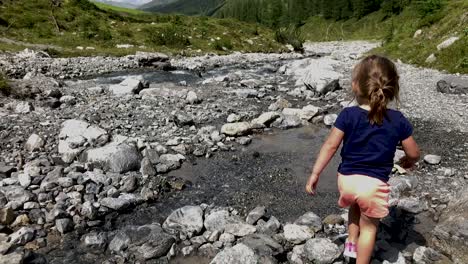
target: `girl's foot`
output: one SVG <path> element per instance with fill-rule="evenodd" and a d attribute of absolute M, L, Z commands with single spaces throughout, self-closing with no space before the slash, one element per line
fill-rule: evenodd
<path fill-rule="evenodd" d="M 346 241 L 345 244 L 345 249 L 343 254 L 345 257 L 356 258 L 357 256 L 357 247 L 355 243 L 350 242 Z"/>

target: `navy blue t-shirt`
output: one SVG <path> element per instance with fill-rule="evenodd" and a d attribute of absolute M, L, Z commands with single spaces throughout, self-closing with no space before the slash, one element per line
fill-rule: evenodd
<path fill-rule="evenodd" d="M 404 140 L 411 136 L 413 132 L 412 124 L 399 111 L 388 109 L 382 125 L 371 124 L 368 118 L 368 111 L 358 106 L 345 108 L 339 115 L 334 126 L 344 132 L 343 146 L 341 152 L 342 162 L 339 167 L 338 172 L 344 175 L 360 174 L 377 178 L 387 183 L 393 167 L 393 161 L 396 148 L 399 142 Z"/>

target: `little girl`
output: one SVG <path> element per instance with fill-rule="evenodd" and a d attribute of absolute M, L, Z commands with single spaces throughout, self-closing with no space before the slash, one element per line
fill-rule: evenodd
<path fill-rule="evenodd" d="M 340 207 L 349 207 L 349 235 L 345 245 L 345 256 L 357 258 L 356 264 L 369 264 L 373 251 L 377 232 L 380 219 L 388 215 L 389 177 L 393 167 L 394 157 L 397 145 L 401 142 L 406 155 L 401 161 L 402 167 L 411 168 L 418 161 L 420 156 L 419 149 L 412 135 L 413 127 L 401 112 L 387 108 L 388 104 L 395 99 L 399 100 L 399 77 L 395 64 L 385 57 L 373 55 L 365 58 L 354 68 L 352 80 L 352 90 L 359 106 L 345 108 L 338 117 L 328 138 L 321 149 L 311 175 L 306 184 L 306 192 L 314 196 L 320 175 L 338 149 L 343 140 L 343 145 L 341 153 L 342 161 L 338 169 L 338 185 L 340 196 L 338 203 Z"/>

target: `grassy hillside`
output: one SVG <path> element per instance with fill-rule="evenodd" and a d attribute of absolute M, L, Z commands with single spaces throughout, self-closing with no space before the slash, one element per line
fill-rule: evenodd
<path fill-rule="evenodd" d="M 102 3 L 94 1 L 92 1 L 97 7 L 103 10 L 112 11 L 125 14 L 132 14 L 136 15 L 145 13 L 145 11 L 140 10 L 136 9 L 123 7 L 119 6 Z"/>
<path fill-rule="evenodd" d="M 151 12 L 164 13 L 175 13 L 187 15 L 206 15 L 210 16 L 213 14 L 224 4 L 225 0 L 175 0 L 177 1 L 172 1 L 166 4 L 157 4 L 157 5 L 150 3 L 142 7 L 141 9 Z M 160 2 L 159 0 L 155 2 Z"/>
<path fill-rule="evenodd" d="M 426 67 L 432 67 L 451 72 L 468 73 L 468 1 L 464 0 L 447 1 L 443 9 L 424 14 L 415 6 L 407 6 L 400 14 L 390 16 L 382 11 L 375 12 L 360 19 L 354 19 L 338 21 L 326 20 L 322 17 L 311 17 L 302 28 L 302 33 L 307 40 L 314 41 L 349 40 L 378 40 L 383 42 L 383 47 L 376 50 L 376 52 L 382 53 L 396 59 L 400 59 L 405 62 Z M 440 51 L 437 50 L 437 45 L 453 35 L 461 38 L 448 48 Z M 426 62 L 427 57 L 433 53 L 438 59 L 432 63 Z M 414 37 L 415 31 L 422 29 L 422 35 Z"/>
<path fill-rule="evenodd" d="M 50 53 L 60 55 L 91 55 L 102 54 L 123 55 L 133 53 L 137 50 L 148 51 L 158 51 L 189 54 L 199 54 L 199 52 L 214 52 L 223 53 L 236 50 L 241 51 L 261 51 L 268 52 L 281 50 L 282 46 L 274 41 L 274 32 L 268 28 L 237 21 L 230 19 L 224 20 L 202 17 L 187 17 L 176 15 L 159 15 L 146 13 L 132 14 L 122 9 L 94 4 L 85 0 L 65 0 L 61 5 L 53 6 L 49 0 L 3 0 L 0 9 L 0 37 L 11 39 L 28 43 L 55 45 L 62 48 L 49 48 Z M 21 48 L 21 45 L 5 44 L 0 43 L 0 50 L 13 50 Z M 119 44 L 132 44 L 135 48 L 125 49 L 119 49 L 115 46 Z M 76 49 L 79 45 L 84 49 Z"/>

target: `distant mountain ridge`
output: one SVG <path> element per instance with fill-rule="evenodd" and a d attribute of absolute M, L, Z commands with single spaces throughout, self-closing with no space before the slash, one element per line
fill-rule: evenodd
<path fill-rule="evenodd" d="M 109 5 L 121 7 L 128 8 L 136 9 L 145 4 L 145 2 L 147 2 L 149 1 L 141 0 L 132 1 L 128 0 L 119 0 L 121 1 L 115 0 L 94 0 L 92 1 L 103 3 Z"/>
<path fill-rule="evenodd" d="M 226 0 L 154 0 L 149 3 L 142 6 L 139 8 L 145 11 L 161 13 L 175 13 L 187 15 L 205 15 L 210 16 L 212 15 L 225 4 Z"/>

